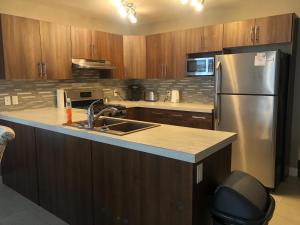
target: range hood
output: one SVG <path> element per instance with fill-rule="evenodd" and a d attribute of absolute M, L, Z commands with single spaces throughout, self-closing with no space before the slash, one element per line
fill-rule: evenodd
<path fill-rule="evenodd" d="M 105 60 L 100 60 L 82 59 L 72 59 L 72 65 L 77 69 L 89 69 L 106 70 L 112 70 L 116 68 L 113 65 L 112 67 L 111 61 Z"/>

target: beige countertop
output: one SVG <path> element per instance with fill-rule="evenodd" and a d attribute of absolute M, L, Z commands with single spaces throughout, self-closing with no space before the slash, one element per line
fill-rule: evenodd
<path fill-rule="evenodd" d="M 188 111 L 194 112 L 211 113 L 213 112 L 214 106 L 211 104 L 191 103 L 181 103 L 161 102 L 156 102 L 136 101 L 110 101 L 109 104 L 121 104 L 126 106 L 127 108 L 138 107 L 152 108 L 159 109 L 173 110 Z"/>
<path fill-rule="evenodd" d="M 232 133 L 198 129 L 166 125 L 161 125 L 157 127 L 123 136 L 119 136 L 64 126 L 62 124 L 66 122 L 66 115 L 64 109 L 50 108 L 44 108 L 40 109 L 24 110 L 0 113 L 0 119 L 31 126 L 81 138 L 113 145 L 148 153 L 175 159 L 192 163 L 198 162 L 228 145 L 235 141 L 238 135 Z M 73 121 L 86 120 L 87 116 L 85 111 L 76 109 L 73 109 Z"/>

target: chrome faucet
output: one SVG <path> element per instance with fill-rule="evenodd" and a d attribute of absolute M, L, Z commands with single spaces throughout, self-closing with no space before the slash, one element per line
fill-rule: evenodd
<path fill-rule="evenodd" d="M 93 102 L 89 107 L 87 111 L 88 117 L 88 128 L 91 129 L 94 127 L 94 121 L 96 120 L 102 115 L 107 112 L 110 112 L 114 114 L 118 112 L 120 110 L 116 109 L 118 108 L 112 107 L 105 108 L 95 115 L 94 112 L 94 105 L 101 101 L 102 100 L 97 100 Z"/>

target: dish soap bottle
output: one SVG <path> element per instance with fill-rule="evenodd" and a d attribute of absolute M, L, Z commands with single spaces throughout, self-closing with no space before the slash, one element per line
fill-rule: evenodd
<path fill-rule="evenodd" d="M 70 125 L 72 124 L 72 108 L 71 99 L 69 98 L 67 98 L 66 103 L 66 110 L 67 120 L 67 124 Z"/>

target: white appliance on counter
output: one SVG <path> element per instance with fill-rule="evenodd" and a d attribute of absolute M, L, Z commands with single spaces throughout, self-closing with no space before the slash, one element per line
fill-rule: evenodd
<path fill-rule="evenodd" d="M 174 103 L 179 103 L 180 101 L 180 91 L 178 90 L 171 90 L 171 102 Z"/>

